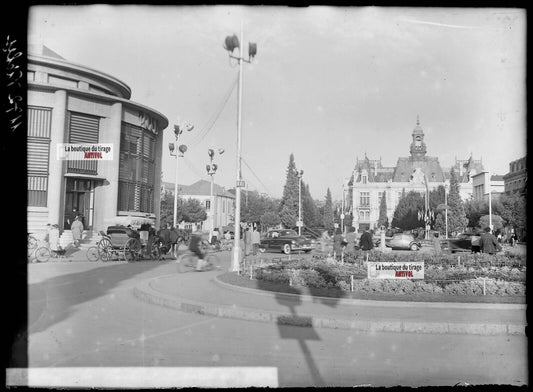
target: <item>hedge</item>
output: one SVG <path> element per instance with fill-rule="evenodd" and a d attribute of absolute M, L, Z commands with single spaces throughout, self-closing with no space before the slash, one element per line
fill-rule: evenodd
<path fill-rule="evenodd" d="M 383 279 L 367 279 L 367 271 L 365 263 L 327 263 L 316 257 L 310 260 L 298 260 L 256 268 L 254 272 L 255 278 L 259 280 L 317 288 L 336 289 L 350 291 L 352 287 L 351 277 L 353 276 L 353 291 L 365 293 L 417 294 L 427 293 L 455 295 L 483 295 L 483 283 L 485 288 L 485 295 L 525 295 L 526 266 L 512 267 L 507 265 L 500 267 L 468 263 L 467 265 L 425 264 L 425 280 Z M 406 258 L 394 256 L 393 261 L 406 260 Z M 380 261 L 392 261 L 384 259 L 380 257 Z M 410 257 L 409 261 L 417 261 Z M 373 261 L 376 259 L 368 258 Z"/>

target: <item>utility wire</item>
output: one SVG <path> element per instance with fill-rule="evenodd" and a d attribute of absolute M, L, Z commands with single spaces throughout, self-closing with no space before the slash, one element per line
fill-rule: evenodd
<path fill-rule="evenodd" d="M 270 198 L 271 196 L 269 192 L 268 189 L 265 185 L 255 173 L 253 170 L 243 157 L 241 155 L 241 160 L 243 161 L 250 171 L 255 178 L 256 178 L 266 191 L 267 195 L 268 194 Z"/>
<path fill-rule="evenodd" d="M 196 137 L 191 143 L 192 147 L 197 146 L 207 135 L 212 129 L 226 105 L 238 81 L 238 76 L 231 84 L 218 110 L 213 114 L 204 127 L 204 130 L 200 132 L 199 136 Z"/>

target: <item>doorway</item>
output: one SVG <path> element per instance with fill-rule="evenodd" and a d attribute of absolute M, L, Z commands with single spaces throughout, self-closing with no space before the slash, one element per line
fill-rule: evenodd
<path fill-rule="evenodd" d="M 92 230 L 93 220 L 94 196 L 94 180 L 81 179 L 75 178 L 67 178 L 66 181 L 65 206 L 64 213 L 64 229 L 69 231 L 71 223 L 72 223 L 76 216 L 80 215 L 82 218 L 82 222 L 85 230 Z"/>

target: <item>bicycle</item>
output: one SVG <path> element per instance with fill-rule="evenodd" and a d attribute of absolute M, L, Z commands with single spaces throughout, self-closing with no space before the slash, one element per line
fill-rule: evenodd
<path fill-rule="evenodd" d="M 91 246 L 87 251 L 86 256 L 88 260 L 94 262 L 99 260 L 100 258 L 100 252 L 98 246 Z"/>
<path fill-rule="evenodd" d="M 179 256 L 176 261 L 177 265 L 177 269 L 179 273 L 183 273 L 191 271 L 196 269 L 198 258 L 198 256 L 192 252 L 188 250 L 187 252 Z M 207 271 L 220 268 L 219 261 L 218 257 L 212 253 L 209 252 L 205 254 L 204 263 L 201 271 Z"/>
<path fill-rule="evenodd" d="M 50 258 L 59 259 L 64 259 L 65 257 L 66 249 L 60 248 L 59 248 L 55 250 L 49 248 L 49 246 L 41 246 L 35 250 L 35 257 L 38 262 L 45 262 L 49 261 Z"/>

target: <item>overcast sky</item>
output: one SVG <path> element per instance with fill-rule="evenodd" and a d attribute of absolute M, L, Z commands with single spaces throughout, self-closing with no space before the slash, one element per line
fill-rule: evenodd
<path fill-rule="evenodd" d="M 438 157 L 442 167 L 450 167 L 456 158 L 467 159 L 471 153 L 495 174 L 507 174 L 509 162 L 526 155 L 526 13 L 522 9 L 447 8 L 313 7 L 308 8 L 220 6 L 39 6 L 30 8 L 28 40 L 32 44 L 44 44 L 68 60 L 109 74 L 125 82 L 132 90 L 132 99 L 165 114 L 170 123 L 164 135 L 163 180 L 174 181 L 175 161 L 168 154 L 168 143 L 174 141 L 173 124 L 187 120 L 196 126 L 192 132 L 182 135 L 181 142 L 189 146 L 185 158 L 179 161 L 179 183 L 190 184 L 201 178 L 207 179 L 208 147 L 225 148 L 225 153 L 214 160 L 220 165 L 214 182 L 228 188 L 234 187 L 236 175 L 237 105 L 237 64 L 222 47 L 227 35 L 240 34 L 241 21 L 244 25 L 245 43 L 257 42 L 257 56 L 253 63 L 244 65 L 242 170 L 249 189 L 281 197 L 290 153 L 294 154 L 296 166 L 304 171 L 304 178 L 314 198 L 323 199 L 329 186 L 335 199 L 340 199 L 344 179 L 350 176 L 357 157 L 381 158 L 384 166 L 395 166 L 398 157 L 408 157 L 412 133 L 418 115 L 424 132 L 428 155 Z"/>

